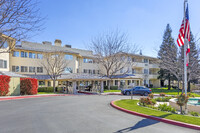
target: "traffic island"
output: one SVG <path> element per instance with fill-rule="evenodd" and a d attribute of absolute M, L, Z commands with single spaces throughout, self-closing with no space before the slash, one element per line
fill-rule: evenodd
<path fill-rule="evenodd" d="M 200 130 L 200 118 L 190 117 L 191 116 L 186 116 L 175 114 L 173 114 L 166 112 L 154 110 L 143 107 L 137 105 L 138 101 L 139 100 L 115 100 L 117 101 L 113 101 L 110 103 L 112 107 L 130 114 L 135 115 L 142 117 L 159 121 L 170 124 L 183 127 L 189 128 L 197 130 Z M 145 112 L 149 114 L 142 113 L 140 112 Z M 187 123 L 183 122 L 185 119 Z M 122 103 L 124 102 L 125 104 Z M 181 121 L 176 121 L 179 120 Z M 130 107 L 129 105 L 130 103 Z M 159 116 L 161 117 L 158 117 Z M 166 119 L 167 118 L 169 119 Z"/>

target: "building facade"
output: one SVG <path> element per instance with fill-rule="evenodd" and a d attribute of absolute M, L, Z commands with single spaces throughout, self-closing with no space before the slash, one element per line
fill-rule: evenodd
<path fill-rule="evenodd" d="M 120 71 L 114 76 L 110 79 L 103 77 L 103 73 L 100 68 L 101 66 L 94 61 L 95 57 L 92 51 L 73 48 L 69 45 L 62 46 L 61 40 L 55 40 L 54 44 L 46 41 L 41 43 L 27 42 L 28 41 L 22 42 L 21 41 L 21 45 L 16 45 L 10 53 L 0 54 L 0 71 L 10 71 L 19 74 L 26 75 L 32 77 L 37 78 L 39 82 L 39 86 L 52 86 L 52 81 L 47 74 L 47 72 L 41 64 L 44 60 L 44 55 L 47 53 L 55 52 L 60 52 L 65 59 L 68 64 L 64 72 L 58 79 L 56 86 L 60 86 L 65 85 L 66 81 L 75 82 L 77 86 L 81 86 L 81 84 L 87 85 L 92 84 L 96 84 L 101 86 L 102 84 L 107 85 L 107 80 L 111 80 L 111 86 L 126 87 L 140 85 L 146 85 L 150 87 L 159 87 L 161 82 L 157 79 L 158 75 L 159 67 L 156 63 L 158 59 L 152 57 L 134 54 L 130 54 L 125 58 L 132 61 L 133 65 L 128 68 L 123 69 L 128 69 L 128 73 L 122 75 L 123 70 Z M 1 59 L 3 63 L 1 65 Z M 96 75 L 101 75 L 99 77 Z M 6 59 L 6 63 L 4 62 Z"/>

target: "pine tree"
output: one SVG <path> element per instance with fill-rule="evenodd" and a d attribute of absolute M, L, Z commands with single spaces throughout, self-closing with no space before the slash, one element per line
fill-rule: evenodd
<path fill-rule="evenodd" d="M 170 90 L 171 86 L 170 81 L 176 79 L 177 79 L 175 75 L 177 72 L 175 70 L 174 65 L 176 65 L 178 61 L 177 54 L 177 47 L 174 41 L 174 39 L 171 34 L 172 32 L 172 30 L 169 24 L 167 24 L 166 29 L 164 32 L 162 44 L 161 43 L 160 49 L 158 53 L 158 58 L 161 60 L 160 65 L 161 71 L 160 69 L 159 75 L 160 73 L 159 78 L 162 79 L 167 79 L 168 81 L 168 90 Z"/>

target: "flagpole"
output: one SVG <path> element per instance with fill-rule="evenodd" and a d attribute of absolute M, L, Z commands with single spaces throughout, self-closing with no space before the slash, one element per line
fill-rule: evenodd
<path fill-rule="evenodd" d="M 187 98 L 187 72 L 186 59 L 187 61 L 186 57 L 187 59 L 186 55 L 186 51 L 187 47 L 186 42 L 187 44 L 185 32 L 186 18 L 186 6 L 185 6 L 187 2 L 187 0 L 184 0 L 184 83 L 185 95 Z M 185 114 L 189 113 L 188 112 L 187 107 L 187 102 L 185 105 Z"/>

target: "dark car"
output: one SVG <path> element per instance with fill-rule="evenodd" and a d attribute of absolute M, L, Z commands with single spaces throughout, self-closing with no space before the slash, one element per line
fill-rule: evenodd
<path fill-rule="evenodd" d="M 138 86 L 134 87 L 130 89 L 125 89 L 120 92 L 124 95 L 131 95 L 132 93 L 135 94 L 147 96 L 149 96 L 147 95 L 152 93 L 152 90 L 146 87 L 141 86 Z"/>

